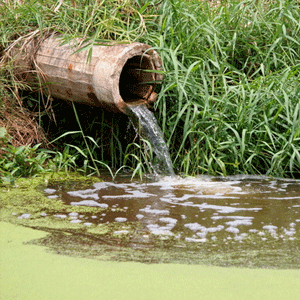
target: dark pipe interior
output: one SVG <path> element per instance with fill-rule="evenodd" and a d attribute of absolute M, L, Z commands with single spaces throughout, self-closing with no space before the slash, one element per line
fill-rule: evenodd
<path fill-rule="evenodd" d="M 147 85 L 146 82 L 153 82 L 155 79 L 155 74 L 150 72 L 145 72 L 141 70 L 153 70 L 153 65 L 150 58 L 145 55 L 142 56 L 135 56 L 127 60 L 127 61 L 122 70 L 120 78 L 119 86 L 120 94 L 124 102 L 128 102 L 137 101 L 142 99 L 146 100 L 150 96 L 154 89 L 153 83 Z"/>

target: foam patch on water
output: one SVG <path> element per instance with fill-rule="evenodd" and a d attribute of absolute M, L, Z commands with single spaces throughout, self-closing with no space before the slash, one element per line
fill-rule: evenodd
<path fill-rule="evenodd" d="M 204 227 L 200 230 L 205 233 L 211 232 L 209 233 L 211 233 L 220 231 L 224 229 L 226 227 L 222 225 L 218 225 L 217 227 L 207 227 L 209 228 Z"/>
<path fill-rule="evenodd" d="M 271 231 L 276 231 L 278 227 L 273 225 L 267 225 L 263 226 L 263 230 L 264 229 Z"/>
<path fill-rule="evenodd" d="M 30 218 L 31 215 L 27 213 L 21 215 L 17 218 L 20 219 L 26 219 Z"/>
<path fill-rule="evenodd" d="M 76 212 L 72 212 L 68 214 L 69 216 L 73 217 L 77 217 L 78 215 L 78 213 Z"/>
<path fill-rule="evenodd" d="M 190 242 L 197 243 L 201 242 L 202 243 L 207 241 L 207 239 L 205 238 L 200 239 L 187 237 L 186 236 L 185 241 Z"/>
<path fill-rule="evenodd" d="M 144 218 L 144 215 L 140 214 L 138 214 L 137 213 L 136 218 L 140 220 Z"/>
<path fill-rule="evenodd" d="M 47 188 L 43 190 L 45 191 L 44 192 L 49 194 L 53 194 L 57 191 L 55 189 Z"/>
<path fill-rule="evenodd" d="M 79 219 L 74 219 L 69 222 L 71 223 L 80 223 L 83 221 Z"/>
<path fill-rule="evenodd" d="M 92 199 L 97 200 L 99 199 L 99 195 L 97 194 L 95 189 L 87 189 L 85 190 L 75 191 L 71 191 L 67 192 L 70 196 L 79 197 L 85 199 Z"/>
<path fill-rule="evenodd" d="M 115 221 L 118 222 L 126 222 L 127 220 L 127 218 L 122 217 L 119 217 L 115 218 Z"/>
<path fill-rule="evenodd" d="M 205 227 L 197 223 L 190 223 L 183 225 L 193 231 L 198 231 L 204 228 L 205 228 Z"/>
<path fill-rule="evenodd" d="M 228 232 L 238 234 L 240 231 L 238 228 L 230 226 L 231 227 L 226 228 L 225 230 Z"/>
<path fill-rule="evenodd" d="M 74 206 L 94 206 L 102 208 L 108 208 L 108 204 L 104 203 L 99 203 L 95 201 L 91 200 L 82 200 L 84 201 L 76 202 L 71 202 L 70 204 Z"/>
<path fill-rule="evenodd" d="M 157 235 L 172 235 L 172 231 L 171 233 L 170 229 L 173 229 L 167 226 L 160 226 L 157 224 L 148 224 L 146 227 L 149 229 L 152 234 Z"/>
<path fill-rule="evenodd" d="M 172 218 L 168 217 L 163 217 L 159 218 L 159 221 L 166 223 L 174 224 L 174 227 L 177 222 L 177 219 Z"/>
<path fill-rule="evenodd" d="M 146 206 L 145 208 L 141 209 L 140 210 L 140 211 L 151 214 L 160 215 L 169 215 L 169 210 L 153 209 L 152 210 L 151 206 Z"/>
<path fill-rule="evenodd" d="M 238 226 L 243 225 L 249 226 L 253 224 L 252 221 L 253 217 L 248 217 L 250 218 L 247 218 L 240 220 L 229 221 L 224 224 L 234 227 Z"/>
<path fill-rule="evenodd" d="M 127 234 L 130 232 L 127 230 L 121 230 L 117 231 L 115 231 L 112 233 L 118 235 L 121 234 Z"/>
<path fill-rule="evenodd" d="M 58 214 L 54 215 L 54 217 L 63 219 L 64 218 L 68 217 L 67 216 L 63 214 Z"/>

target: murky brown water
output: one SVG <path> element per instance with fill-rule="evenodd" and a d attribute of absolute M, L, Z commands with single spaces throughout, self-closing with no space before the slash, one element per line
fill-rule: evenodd
<path fill-rule="evenodd" d="M 162 240 L 167 236 L 171 236 L 189 243 L 203 243 L 220 240 L 226 244 L 232 240 L 241 242 L 248 237 L 255 235 L 262 241 L 294 241 L 300 228 L 300 181 L 295 180 L 275 179 L 261 177 L 239 176 L 238 177 L 220 178 L 203 177 L 199 178 L 179 178 L 166 177 L 157 181 L 141 183 L 131 182 L 124 178 L 115 182 L 108 181 L 96 183 L 91 189 L 75 191 L 62 191 L 62 200 L 71 205 L 94 206 L 111 208 L 109 214 L 91 215 L 87 216 L 74 213 L 66 216 L 73 223 L 84 223 L 88 226 L 92 224 L 99 226 L 105 223 L 138 221 L 143 225 L 147 234 L 160 235 Z M 50 197 L 56 195 L 57 191 L 48 189 L 44 191 L 52 193 Z M 117 233 L 126 234 L 126 230 Z"/>

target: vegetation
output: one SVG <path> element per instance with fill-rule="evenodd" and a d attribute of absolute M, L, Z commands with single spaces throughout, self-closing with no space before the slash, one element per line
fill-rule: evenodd
<path fill-rule="evenodd" d="M 159 97 L 154 106 L 155 114 L 164 133 L 176 173 L 226 175 L 243 173 L 287 177 L 300 177 L 300 103 L 299 99 L 300 41 L 299 35 L 300 27 L 299 1 L 293 0 L 258 1 L 254 0 L 237 1 L 165 0 L 161 1 L 131 0 L 89 1 L 42 1 L 31 0 L 27 1 L 5 1 L 0 4 L 0 49 L 2 57 L 0 76 L 0 127 L 5 127 L 7 104 L 18 106 L 20 110 L 35 112 L 37 125 L 46 131 L 47 124 L 56 117 L 56 135 L 46 134 L 48 140 L 55 139 L 55 148 L 38 152 L 43 147 L 37 141 L 16 150 L 18 146 L 6 147 L 5 154 L 0 157 L 0 166 L 9 173 L 13 172 L 7 165 L 8 161 L 17 163 L 15 156 L 18 150 L 25 154 L 25 160 L 35 158 L 39 161 L 29 173 L 24 171 L 21 175 L 31 175 L 47 164 L 51 166 L 81 169 L 85 173 L 98 173 L 103 166 L 112 172 L 127 165 L 133 169 L 136 175 L 149 169 L 149 162 L 145 152 L 149 147 L 148 143 L 136 139 L 134 131 L 121 124 L 128 121 L 125 117 L 97 111 L 97 118 L 91 119 L 93 124 L 84 124 L 79 106 L 71 105 L 77 127 L 60 126 L 59 113 L 60 104 L 50 104 L 42 96 L 25 91 L 26 84 L 17 80 L 12 65 L 12 61 L 5 50 L 16 40 L 23 41 L 29 38 L 46 36 L 51 30 L 62 33 L 66 42 L 79 36 L 89 40 L 89 47 L 104 40 L 115 40 L 125 42 L 139 41 L 152 45 L 159 53 L 164 64 L 165 78 L 159 89 Z"/>

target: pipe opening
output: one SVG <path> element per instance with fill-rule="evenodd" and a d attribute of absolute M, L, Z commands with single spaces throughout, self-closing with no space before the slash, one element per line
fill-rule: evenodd
<path fill-rule="evenodd" d="M 142 71 L 145 70 L 155 70 L 155 68 L 150 57 L 146 53 L 145 55 L 135 56 L 127 60 L 122 70 L 120 77 L 119 88 L 120 94 L 124 102 L 129 102 L 141 100 L 147 100 L 150 96 L 154 90 L 154 86 L 153 81 L 155 81 L 155 73 Z M 148 84 L 147 82 L 152 82 Z"/>

